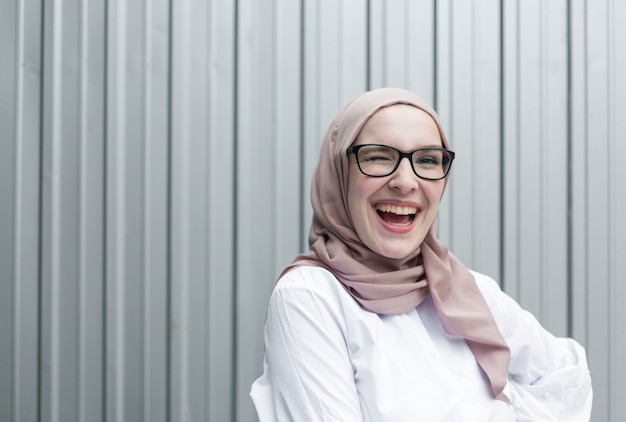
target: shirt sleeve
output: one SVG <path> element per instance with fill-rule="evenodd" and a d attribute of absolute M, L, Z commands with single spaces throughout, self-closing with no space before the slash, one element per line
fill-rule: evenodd
<path fill-rule="evenodd" d="M 556 337 L 545 329 L 532 314 L 522 309 L 514 300 L 504 293 L 494 281 L 483 276 L 483 281 L 478 284 L 493 313 L 500 330 L 511 350 L 511 360 L 509 368 L 509 384 L 505 391 L 511 399 L 518 421 L 531 421 L 586 422 L 590 420 L 592 400 L 592 389 L 590 376 L 584 349 L 573 339 Z"/>
<path fill-rule="evenodd" d="M 332 279 L 321 279 L 316 272 L 300 268 L 286 274 L 277 285 L 270 300 L 265 328 L 265 343 L 264 374 L 252 386 L 251 395 L 261 422 L 278 421 L 335 421 L 340 422 L 361 421 L 362 417 L 345 335 L 345 320 L 342 316 L 342 306 Z"/>

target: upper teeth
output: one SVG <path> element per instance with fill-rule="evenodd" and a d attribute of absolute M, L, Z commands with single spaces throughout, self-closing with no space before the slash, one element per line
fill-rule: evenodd
<path fill-rule="evenodd" d="M 405 207 L 388 204 L 377 204 L 376 209 L 383 212 L 393 213 L 399 215 L 408 215 L 417 213 L 417 207 Z"/>

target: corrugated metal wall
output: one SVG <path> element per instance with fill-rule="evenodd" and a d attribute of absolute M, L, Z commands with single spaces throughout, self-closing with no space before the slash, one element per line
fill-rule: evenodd
<path fill-rule="evenodd" d="M 255 421 L 248 390 L 261 370 L 264 311 L 276 274 L 305 246 L 310 218 L 308 188 L 322 133 L 342 102 L 365 89 L 388 85 L 407 87 L 431 101 L 440 113 L 458 158 L 440 217 L 440 234 L 466 263 L 501 280 L 504 287 L 558 335 L 572 335 L 587 347 L 595 387 L 594 422 L 621 421 L 626 415 L 626 332 L 626 284 L 621 281 L 626 273 L 626 51 L 626 2 L 615 0 L 386 0 L 175 0 L 59 0 L 41 1 L 1 0 L 0 5 L 0 385 L 0 421 Z"/>

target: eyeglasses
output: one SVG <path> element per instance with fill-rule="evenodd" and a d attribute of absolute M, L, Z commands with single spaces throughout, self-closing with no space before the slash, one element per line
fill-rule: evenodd
<path fill-rule="evenodd" d="M 360 171 L 365 175 L 373 177 L 383 177 L 388 176 L 395 172 L 399 166 L 400 162 L 403 158 L 407 158 L 411 164 L 415 175 L 422 179 L 431 180 L 439 180 L 445 178 L 449 171 L 455 156 L 455 152 L 440 148 L 421 148 L 408 152 L 404 152 L 390 146 L 374 144 L 363 144 L 349 147 L 346 151 L 347 154 L 354 154 Z"/>

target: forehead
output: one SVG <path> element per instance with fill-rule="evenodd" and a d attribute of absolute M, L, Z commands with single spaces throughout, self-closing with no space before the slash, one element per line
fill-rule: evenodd
<path fill-rule="evenodd" d="M 378 109 L 363 125 L 357 136 L 354 140 L 353 144 L 365 143 L 374 140 L 384 143 L 384 141 L 399 138 L 405 139 L 410 138 L 414 140 L 416 139 L 438 146 L 442 146 L 442 138 L 438 125 L 431 115 L 425 111 L 412 105 L 402 104 L 396 104 Z"/>
<path fill-rule="evenodd" d="M 366 126 L 372 122 L 383 121 L 388 120 L 392 121 L 401 120 L 407 120 L 422 123 L 435 123 L 432 117 L 425 111 L 415 106 L 407 104 L 396 104 L 384 107 L 383 107 L 376 111 L 367 121 L 364 126 Z"/>

